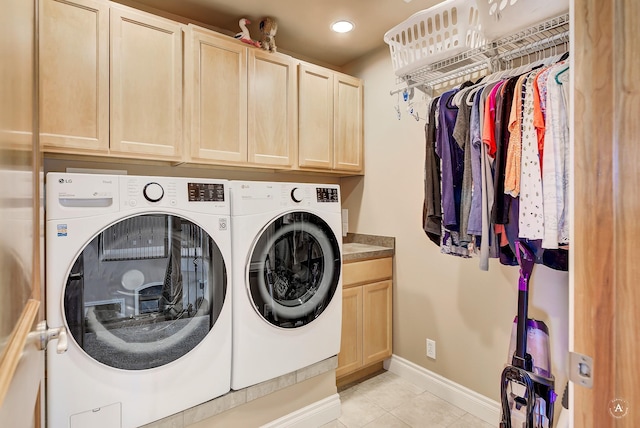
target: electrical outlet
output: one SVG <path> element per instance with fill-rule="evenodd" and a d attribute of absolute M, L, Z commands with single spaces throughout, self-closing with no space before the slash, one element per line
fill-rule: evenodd
<path fill-rule="evenodd" d="M 426 339 L 426 351 L 427 357 L 434 359 L 436 359 L 436 343 L 435 341 L 430 339 Z"/>

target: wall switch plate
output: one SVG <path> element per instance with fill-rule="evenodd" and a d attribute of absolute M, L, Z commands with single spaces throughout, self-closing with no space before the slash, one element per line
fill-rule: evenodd
<path fill-rule="evenodd" d="M 435 341 L 430 339 L 426 339 L 426 351 L 427 357 L 434 359 L 436 359 L 436 343 Z"/>

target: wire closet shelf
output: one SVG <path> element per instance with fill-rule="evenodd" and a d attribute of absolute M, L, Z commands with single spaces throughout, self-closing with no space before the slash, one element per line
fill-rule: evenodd
<path fill-rule="evenodd" d="M 456 83 L 459 79 L 474 76 L 479 77 L 483 75 L 524 65 L 537 60 L 555 55 L 559 46 L 569 44 L 569 14 L 565 13 L 506 36 L 485 43 L 481 46 L 424 66 L 419 67 L 398 77 L 396 83 L 404 87 L 390 91 L 391 96 L 409 89 L 416 88 L 430 94 L 437 88 Z"/>

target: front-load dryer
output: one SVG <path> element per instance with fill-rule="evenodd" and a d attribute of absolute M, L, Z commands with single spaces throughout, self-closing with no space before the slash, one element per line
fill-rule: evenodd
<path fill-rule="evenodd" d="M 224 394 L 230 390 L 231 340 L 231 248 L 228 182 L 224 180 L 59 173 L 49 173 L 46 177 L 46 309 L 49 328 L 60 328 L 68 343 L 67 349 L 52 342 L 47 349 L 47 419 L 49 427 L 138 427 Z"/>
<path fill-rule="evenodd" d="M 340 190 L 338 185 L 328 185 L 231 181 L 233 279 L 233 340 L 231 388 L 236 390 L 295 371 L 337 354 L 340 346 L 342 306 L 341 277 L 341 221 Z"/>

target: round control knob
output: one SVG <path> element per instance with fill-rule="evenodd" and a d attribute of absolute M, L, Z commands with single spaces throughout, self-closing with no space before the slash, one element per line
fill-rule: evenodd
<path fill-rule="evenodd" d="M 299 203 L 302 201 L 304 196 L 303 193 L 302 189 L 296 187 L 291 190 L 291 197 L 294 202 Z"/>
<path fill-rule="evenodd" d="M 155 182 L 151 182 L 146 184 L 143 190 L 143 194 L 146 199 L 151 202 L 158 202 L 163 198 L 164 194 L 164 190 L 160 184 Z"/>

